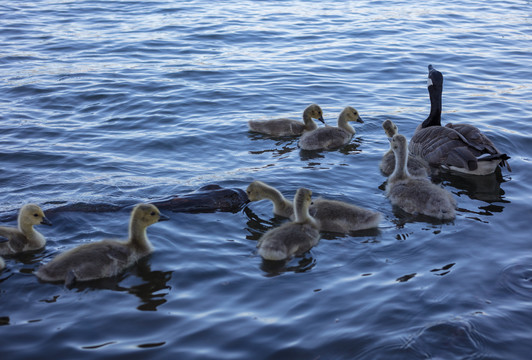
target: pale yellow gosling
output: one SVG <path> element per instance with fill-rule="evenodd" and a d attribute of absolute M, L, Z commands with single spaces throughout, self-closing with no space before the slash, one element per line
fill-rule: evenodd
<path fill-rule="evenodd" d="M 296 193 L 294 200 L 294 205 L 295 221 L 284 224 L 277 228 L 272 229 L 265 233 L 259 240 L 257 245 L 259 254 L 266 260 L 284 260 L 296 255 L 300 255 L 309 250 L 319 242 L 319 231 L 317 222 L 309 215 L 309 206 L 311 202 L 311 191 L 301 187 Z"/>
<path fill-rule="evenodd" d="M 316 119 L 324 123 L 322 108 L 315 104 L 311 104 L 303 111 L 303 122 L 285 118 L 268 120 L 250 120 L 248 123 L 249 130 L 255 132 L 278 137 L 283 136 L 298 136 L 306 132 L 311 131 L 317 128 L 316 123 L 311 119 Z"/>
<path fill-rule="evenodd" d="M 129 238 L 125 241 L 104 240 L 97 242 L 80 245 L 57 256 L 49 262 L 38 269 L 36 275 L 40 280 L 52 282 L 64 282 L 68 286 L 73 285 L 75 281 L 86 281 L 115 276 L 136 262 L 141 258 L 151 253 L 153 249 L 146 232 L 147 227 L 159 221 L 168 220 L 169 218 L 161 214 L 155 205 L 149 204 L 138 204 L 131 212 L 129 227 Z"/>
<path fill-rule="evenodd" d="M 46 240 L 44 236 L 33 228 L 34 225 L 42 224 L 47 225 L 53 225 L 45 216 L 41 208 L 35 204 L 26 204 L 20 209 L 18 217 L 18 227 L 0 227 L 0 238 L 8 239 L 0 244 L 0 255 L 10 255 L 28 251 L 37 250 L 42 248 L 46 245 Z"/>
<path fill-rule="evenodd" d="M 5 262 L 3 258 L 1 256 L 0 259 L 0 271 L 4 269 L 5 267 Z"/>
<path fill-rule="evenodd" d="M 363 122 L 357 110 L 349 106 L 340 113 L 338 120 L 338 127 L 327 126 L 323 128 L 319 128 L 302 135 L 299 141 L 299 147 L 304 150 L 330 150 L 338 148 L 346 144 L 351 140 L 355 133 L 355 129 L 347 123 L 350 121 L 362 123 Z"/>
<path fill-rule="evenodd" d="M 386 188 L 386 193 L 392 204 L 399 207 L 403 210 L 414 215 L 421 214 L 437 218 L 443 220 L 450 220 L 455 218 L 455 212 L 456 202 L 451 193 L 441 187 L 434 184 L 426 178 L 418 177 L 412 177 L 409 173 L 407 166 L 408 153 L 406 137 L 400 134 L 395 134 L 391 141 L 391 146 L 396 158 L 395 170 L 389 178 Z"/>

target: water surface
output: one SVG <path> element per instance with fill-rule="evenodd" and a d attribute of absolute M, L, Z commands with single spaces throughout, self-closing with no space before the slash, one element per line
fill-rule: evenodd
<path fill-rule="evenodd" d="M 45 209 L 72 203 L 137 203 L 190 192 L 208 184 L 244 189 L 253 179 L 268 182 L 290 198 L 300 186 L 311 188 L 315 195 L 354 203 L 384 213 L 380 229 L 346 235 L 324 233 L 320 244 L 304 256 L 281 265 L 263 262 L 255 251 L 256 241 L 266 231 L 284 221 L 273 217 L 270 202 L 253 203 L 237 213 L 167 213 L 172 220 L 154 225 L 147 230 L 156 251 L 119 277 L 81 285 L 73 289 L 39 282 L 32 273 L 60 252 L 104 237 L 121 238 L 127 234 L 128 209 L 112 212 L 59 212 L 50 217 L 55 226 L 38 228 L 49 239 L 45 250 L 6 259 L 7 267 L 0 275 L 0 345 L 10 359 L 60 358 L 217 359 L 409 359 L 442 358 L 527 359 L 532 349 L 532 256 L 530 243 L 532 142 L 529 135 L 532 106 L 530 1 L 454 2 L 363 1 L 357 2 L 307 1 L 172 2 L 168 1 L 4 1 L 0 7 L 0 119 L 1 225 L 13 225 L 16 212 L 26 202 L 37 202 Z M 385 180 L 377 166 L 389 145 L 380 124 L 389 117 L 408 138 L 430 110 L 425 78 L 430 63 L 444 74 L 443 122 L 466 122 L 480 127 L 511 159 L 512 173 L 505 170 L 492 176 L 468 179 L 446 174 L 432 178 L 455 195 L 459 205 L 456 221 L 444 224 L 411 217 L 392 209 L 382 190 Z M 274 139 L 248 132 L 246 122 L 251 119 L 298 118 L 309 103 L 318 103 L 331 126 L 344 106 L 355 106 L 364 120 L 351 143 L 338 151 L 301 152 L 294 138 Z"/>

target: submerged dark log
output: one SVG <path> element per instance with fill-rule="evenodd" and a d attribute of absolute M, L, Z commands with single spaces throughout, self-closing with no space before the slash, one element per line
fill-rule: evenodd
<path fill-rule="evenodd" d="M 242 190 L 237 188 L 233 189 L 222 188 L 217 185 L 207 185 L 192 193 L 179 196 L 174 196 L 169 199 L 160 201 L 152 201 L 151 203 L 155 205 L 161 210 L 169 210 L 175 212 L 193 212 L 191 213 L 220 211 L 229 212 L 239 212 L 248 201 L 246 193 Z"/>
<path fill-rule="evenodd" d="M 246 194 L 242 189 L 234 188 L 223 188 L 218 185 L 205 185 L 198 190 L 191 193 L 178 196 L 173 196 L 165 200 L 147 201 L 155 205 L 161 210 L 166 210 L 174 212 L 188 212 L 192 213 L 213 212 L 219 211 L 226 212 L 239 212 L 249 201 Z M 47 216 L 52 216 L 55 214 L 63 212 L 115 212 L 137 204 L 126 201 L 122 201 L 118 203 L 91 203 L 81 202 L 49 207 L 46 205 L 55 205 L 52 203 L 43 204 L 43 208 Z M 0 222 L 12 221 L 17 218 L 18 209 L 17 212 L 0 216 Z"/>

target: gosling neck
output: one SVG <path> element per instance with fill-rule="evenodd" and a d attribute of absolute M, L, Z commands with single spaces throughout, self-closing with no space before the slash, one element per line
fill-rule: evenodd
<path fill-rule="evenodd" d="M 311 131 L 317 129 L 318 127 L 314 120 L 312 118 L 310 114 L 311 114 L 311 109 L 308 108 L 304 110 L 303 115 L 303 119 L 306 131 Z"/>
<path fill-rule="evenodd" d="M 348 122 L 347 116 L 347 112 L 343 110 L 338 119 L 338 127 L 346 131 L 350 134 L 353 135 L 355 134 L 355 130 Z"/>
<path fill-rule="evenodd" d="M 32 241 L 43 242 L 44 237 L 38 232 L 34 229 L 34 225 L 33 224 L 29 222 L 24 220 L 24 217 L 20 214 L 19 213 L 18 222 L 18 228 L 21 233 L 29 240 Z"/>
<path fill-rule="evenodd" d="M 147 227 L 144 225 L 132 219 L 129 225 L 129 241 L 127 241 L 136 248 L 138 252 L 149 253 L 153 251 L 153 247 L 147 236 Z"/>
<path fill-rule="evenodd" d="M 395 159 L 395 167 L 393 172 L 390 176 L 390 181 L 394 181 L 403 180 L 409 178 L 410 176 L 407 166 L 407 162 L 408 158 L 407 151 L 404 149 L 399 149 L 398 151 L 394 151 Z"/>
<path fill-rule="evenodd" d="M 431 104 L 430 113 L 426 120 L 422 124 L 422 129 L 431 126 L 441 126 L 442 99 L 442 84 L 435 84 L 428 87 L 428 90 Z"/>
<path fill-rule="evenodd" d="M 264 187 L 263 190 L 264 197 L 272 202 L 274 207 L 273 212 L 278 215 L 289 217 L 289 214 L 293 211 L 291 211 L 293 204 L 288 200 L 276 189 L 272 187 Z"/>
<path fill-rule="evenodd" d="M 295 219 L 294 222 L 297 223 L 301 223 L 310 222 L 314 223 L 314 218 L 310 215 L 309 210 L 309 205 L 310 205 L 308 201 L 303 199 L 296 199 L 298 198 L 294 199 L 294 215 Z"/>

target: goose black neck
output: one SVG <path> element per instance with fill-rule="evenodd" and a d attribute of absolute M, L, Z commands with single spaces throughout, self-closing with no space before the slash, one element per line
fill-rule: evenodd
<path fill-rule="evenodd" d="M 422 127 L 425 128 L 431 126 L 441 126 L 442 97 L 442 89 L 435 86 L 429 86 L 428 90 L 429 90 L 430 99 L 431 105 L 430 113 L 426 120 L 423 122 Z"/>
<path fill-rule="evenodd" d="M 443 77 L 441 73 L 429 65 L 429 73 L 428 78 L 429 82 L 428 89 L 431 105 L 430 113 L 426 120 L 422 124 L 422 129 L 431 126 L 441 126 L 442 97 L 443 81 Z"/>

